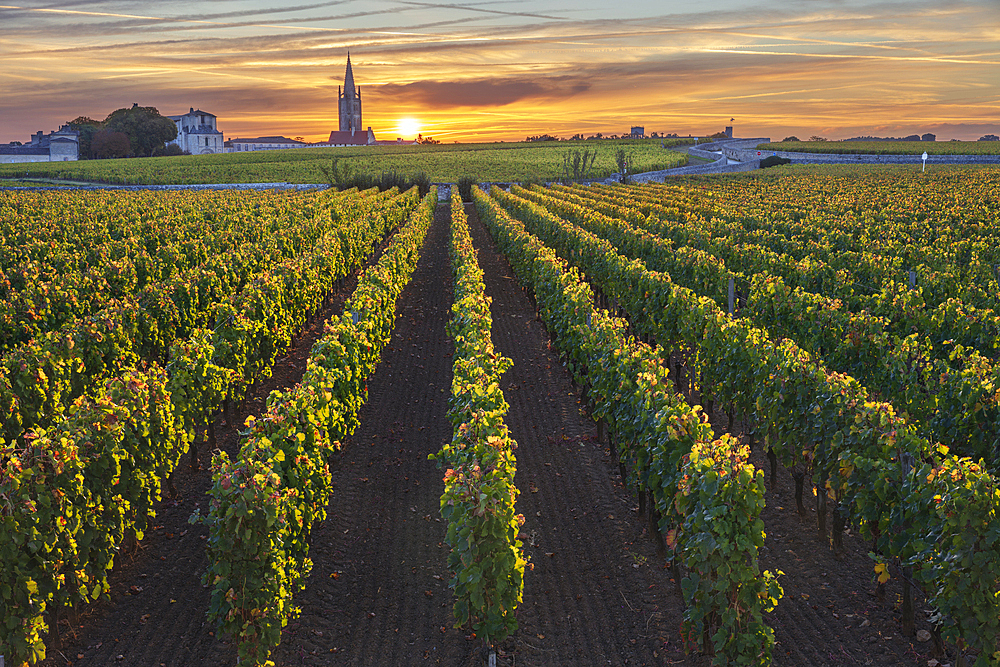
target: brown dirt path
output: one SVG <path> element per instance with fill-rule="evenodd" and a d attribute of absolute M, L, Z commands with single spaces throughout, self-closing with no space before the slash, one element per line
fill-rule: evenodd
<path fill-rule="evenodd" d="M 207 535 L 206 527 L 187 523 L 196 506 L 207 512 L 207 492 L 211 484 L 210 457 L 205 444 L 199 445 L 200 469 L 192 470 L 187 454 L 174 474 L 178 498 L 165 498 L 156 508 L 157 515 L 138 550 L 120 554 L 109 577 L 111 595 L 80 611 L 78 623 L 71 627 L 66 619 L 61 623 L 62 648 L 54 648 L 51 643 L 43 667 L 130 665 L 140 667 L 206 665 L 235 665 L 236 651 L 228 642 L 219 641 L 206 618 L 210 590 L 203 588 L 200 580 L 208 565 L 204 541 Z M 354 277 L 334 293 L 330 305 L 312 317 L 290 353 L 275 364 L 272 377 L 259 383 L 240 410 L 233 409 L 235 429 L 220 418 L 216 421 L 217 446 L 233 457 L 240 451 L 238 430 L 248 415 L 261 413 L 269 391 L 292 386 L 301 379 L 308 354 L 328 317 L 338 311 L 357 284 Z"/>
<path fill-rule="evenodd" d="M 335 487 L 325 521 L 312 538 L 313 572 L 295 601 L 303 615 L 291 624 L 273 658 L 278 665 L 478 665 L 480 642 L 452 626 L 445 526 L 438 514 L 442 472 L 427 457 L 452 435 L 446 412 L 451 380 L 452 346 L 444 331 L 452 300 L 448 240 L 448 208 L 440 205 L 412 281 L 400 298 L 394 337 L 371 381 L 359 428 L 333 466 Z M 705 658 L 684 655 L 679 640 L 681 604 L 607 449 L 595 441 L 596 431 L 526 296 L 470 207 L 471 229 L 492 304 L 494 342 L 499 352 L 514 359 L 514 366 L 503 379 L 510 431 L 517 442 L 518 511 L 527 517 L 521 536 L 532 568 L 525 575 L 524 600 L 517 613 L 521 629 L 500 646 L 500 665 L 703 665 Z M 177 474 L 181 500 L 164 503 L 141 551 L 123 557 L 112 576 L 113 598 L 84 611 L 78 627 L 63 628 L 64 648 L 51 651 L 45 667 L 67 665 L 235 665 L 234 647 L 217 639 L 205 619 L 209 593 L 199 582 L 206 565 L 202 527 L 186 524 L 195 506 L 206 504 L 207 471 L 192 472 L 184 465 Z M 776 630 L 775 665 L 926 665 L 928 645 L 901 638 L 892 604 L 899 590 L 890 582 L 887 604 L 875 602 L 865 544 L 855 538 L 844 540 L 851 557 L 838 563 L 816 537 L 814 515 L 801 521 L 795 513 L 788 473 L 780 470 L 778 487 L 769 491 L 764 516 L 768 538 L 761 567 L 784 570 L 785 596 L 768 621 Z M 236 420 L 259 411 L 268 390 L 295 383 L 321 322 L 351 293 L 350 284 L 312 326 Z M 232 454 L 237 447 L 235 431 L 219 428 L 220 444 Z M 725 415 L 714 418 L 717 434 L 724 431 Z M 753 462 L 767 468 L 758 451 Z"/>
<path fill-rule="evenodd" d="M 315 565 L 305 591 L 295 597 L 303 615 L 290 626 L 274 658 L 279 665 L 348 665 L 463 664 L 477 643 L 466 641 L 459 631 L 451 629 L 451 595 L 448 588 L 447 547 L 443 543 L 446 525 L 438 517 L 443 475 L 427 457 L 452 436 L 446 413 L 451 381 L 452 345 L 444 331 L 451 304 L 450 260 L 448 253 L 448 206 L 439 204 L 412 280 L 399 298 L 394 336 L 369 384 L 369 398 L 360 415 L 361 426 L 345 444 L 333 476 L 335 486 L 324 525 L 313 533 L 311 556 Z"/>
<path fill-rule="evenodd" d="M 120 554 L 109 577 L 112 594 L 81 610 L 75 624 L 64 617 L 60 623 L 61 646 L 57 647 L 47 640 L 48 652 L 42 667 L 130 665 L 137 667 L 213 665 L 232 665 L 237 661 L 234 646 L 215 637 L 214 629 L 206 620 L 210 592 L 199 581 L 208 564 L 204 543 L 208 533 L 204 526 L 192 526 L 187 522 L 196 507 L 207 510 L 207 492 L 211 485 L 210 457 L 205 444 L 199 445 L 200 469 L 191 469 L 186 455 L 174 475 L 178 498 L 166 498 L 156 506 L 157 517 L 152 520 L 140 548 Z M 357 285 L 357 271 L 333 291 L 327 305 L 312 315 L 285 357 L 279 359 L 272 369 L 272 377 L 257 382 L 241 409 L 233 409 L 233 427 L 220 416 L 216 422 L 217 446 L 233 457 L 239 452 L 239 429 L 248 415 L 260 414 L 270 391 L 290 387 L 301 380 L 311 347 L 321 334 L 325 322 L 333 313 L 339 313 Z M 375 262 L 392 238 L 390 233 L 370 260 Z"/>
<path fill-rule="evenodd" d="M 361 415 L 362 425 L 346 445 L 335 478 L 337 486 L 328 510 L 331 518 L 313 535 L 314 570 L 307 589 L 295 599 L 304 611 L 273 657 L 279 665 L 342 665 L 479 664 L 480 642 L 453 628 L 444 524 L 438 514 L 442 472 L 425 458 L 451 436 L 446 410 L 451 378 L 452 346 L 444 331 L 452 299 L 447 240 L 447 209 L 440 207 L 412 282 L 400 298 L 397 326 L 391 346 L 369 384 L 370 398 Z M 516 364 L 502 381 L 510 408 L 507 421 L 517 442 L 518 510 L 528 517 L 522 534 L 533 569 L 526 573 L 525 596 L 517 615 L 522 629 L 501 645 L 500 665 L 593 665 L 660 664 L 667 655 L 677 661 L 676 609 L 664 600 L 669 579 L 653 562 L 653 544 L 644 538 L 630 498 L 624 493 L 605 449 L 593 442 L 594 428 L 557 357 L 548 350 L 547 338 L 532 305 L 517 286 L 505 261 L 497 255 L 481 226 L 472 226 L 493 307 L 495 345 Z"/>
<path fill-rule="evenodd" d="M 594 429 L 589 419 L 576 426 L 571 410 L 582 406 L 552 404 L 567 396 L 576 403 L 567 374 L 552 355 L 538 353 L 531 343 L 533 332 L 543 330 L 539 323 L 518 318 L 517 301 L 528 301 L 519 290 L 502 289 L 517 284 L 505 261 L 487 250 L 493 246 L 482 226 L 473 224 L 473 233 L 486 274 L 487 294 L 493 298 L 493 337 L 499 351 L 514 358 L 514 367 L 505 377 L 503 389 L 511 408 L 507 422 L 519 443 L 517 484 L 523 492 L 517 507 L 528 519 L 524 527 L 526 545 L 534 533 L 547 540 L 536 549 L 527 549 L 537 567 L 527 575 L 516 664 L 635 664 L 708 664 L 708 658 L 680 653 L 677 633 L 682 604 L 645 534 L 639 536 L 641 523 L 609 458 L 587 462 L 587 472 L 570 484 L 555 475 L 570 464 L 549 459 L 563 449 L 579 449 L 579 454 L 599 452 L 586 444 Z M 898 604 L 901 595 L 898 576 L 888 583 L 885 603 L 876 600 L 868 542 L 849 534 L 844 539 L 846 558 L 837 562 L 827 544 L 817 537 L 814 509 L 801 519 L 795 509 L 792 480 L 788 471 L 778 470 L 778 484 L 767 492 L 763 517 L 768 538 L 760 556 L 761 569 L 783 570 L 784 597 L 766 621 L 776 630 L 773 664 L 778 667 L 813 665 L 927 665 L 931 644 L 900 636 Z M 646 633 L 630 628 L 620 599 L 609 599 L 600 585 L 602 578 L 623 571 L 621 557 L 630 553 L 649 558 L 639 571 L 648 575 L 648 589 L 639 594 L 645 619 L 656 610 Z M 617 519 L 587 526 L 588 540 L 598 547 L 592 561 L 586 550 L 577 553 L 568 524 L 574 527 L 588 501 L 595 509 L 601 505 Z M 567 579 L 560 591 L 573 586 L 590 587 L 576 602 L 548 595 L 552 576 Z M 553 656 L 537 653 L 530 638 L 539 634 L 553 638 Z M 555 419 L 566 432 L 541 435 L 534 427 Z M 593 630 L 580 633 L 575 625 L 588 622 L 592 606 L 601 611 Z M 720 409 L 711 417 L 716 434 L 725 432 L 728 417 Z M 916 595 L 917 629 L 928 629 L 921 596 Z M 587 656 L 605 654 L 602 660 L 574 660 L 572 652 L 578 644 Z M 759 445 L 751 458 L 758 469 L 770 469 Z M 656 656 L 649 656 L 658 634 L 661 642 Z M 621 596 L 627 598 L 628 582 L 622 580 Z M 733 428 L 746 441 L 739 422 Z M 578 511 L 565 512 L 565 500 Z M 632 597 L 627 610 L 639 610 Z M 544 521 L 554 513 L 564 520 Z M 569 548 L 569 558 L 555 562 Z M 696 393 L 689 403 L 701 403 Z M 583 447 L 573 438 L 582 435 Z M 539 493 L 529 494 L 533 484 Z"/>
<path fill-rule="evenodd" d="M 622 485 L 617 468 L 604 446 L 596 442 L 596 430 L 557 355 L 548 349 L 548 337 L 529 298 L 521 291 L 506 260 L 497 251 L 472 206 L 467 211 L 492 307 L 494 343 L 499 352 L 514 359 L 513 369 L 504 377 L 503 390 L 510 407 L 506 421 L 518 445 L 516 483 L 521 493 L 516 507 L 527 518 L 521 532 L 526 554 L 535 568 L 525 574 L 524 601 L 518 614 L 521 630 L 504 648 L 513 649 L 512 665 L 599 665 L 686 664 L 679 642 L 680 609 L 669 578 L 636 516 L 637 506 Z"/>
<path fill-rule="evenodd" d="M 778 469 L 776 487 L 768 489 L 763 517 L 767 539 L 759 559 L 762 569 L 780 570 L 786 573 L 779 579 L 785 594 L 766 622 L 775 629 L 776 644 L 773 663 L 774 667 L 874 665 L 885 666 L 928 665 L 932 644 L 901 635 L 901 585 L 894 569 L 892 581 L 887 584 L 884 603 L 876 599 L 873 571 L 874 561 L 869 558 L 870 542 L 850 533 L 844 537 L 845 557 L 839 561 L 835 559 L 827 541 L 818 538 L 814 495 L 806 488 L 803 499 L 808 514 L 801 519 L 796 510 L 793 478 L 787 470 Z M 929 630 L 923 596 L 914 595 L 916 614 L 916 628 Z M 769 466 L 761 450 L 750 458 L 758 468 L 769 472 Z M 721 433 L 726 423 L 722 423 L 716 430 Z M 764 479 L 770 484 L 768 472 Z"/>
<path fill-rule="evenodd" d="M 870 543 L 849 532 L 844 538 L 845 557 L 839 561 L 835 559 L 827 540 L 818 538 L 814 496 L 808 487 L 805 492 L 806 515 L 800 518 L 796 509 L 793 480 L 788 470 L 778 469 L 776 486 L 765 491 L 766 506 L 762 514 L 767 539 L 759 555 L 760 569 L 784 572 L 778 579 L 785 593 L 774 612 L 765 617 L 765 622 L 774 628 L 776 641 L 772 664 L 776 667 L 860 665 L 886 666 L 925 665 L 935 656 L 944 664 L 952 659 L 933 655 L 933 642 L 902 636 L 900 606 L 902 591 L 898 570 L 893 569 L 891 581 L 886 586 L 884 602 L 877 599 L 873 571 L 874 561 L 869 558 Z M 918 593 L 914 595 L 917 630 L 930 630 L 924 597 Z M 769 471 L 769 464 L 758 438 L 750 461 L 760 470 Z M 710 417 L 717 436 L 726 432 L 729 420 L 721 408 Z M 660 601 L 661 608 L 675 608 L 679 618 L 681 601 L 677 595 Z M 749 440 L 738 420 L 732 432 L 744 442 Z M 701 404 L 701 397 L 696 393 L 687 395 L 689 405 Z M 708 664 L 709 659 L 688 656 L 689 664 Z M 494 341 L 502 340 L 502 334 L 494 324 Z M 669 582 L 669 577 L 661 577 L 656 583 Z M 508 349 L 497 343 L 506 355 Z M 678 629 L 676 623 L 666 631 Z M 765 484 L 771 484 L 766 473 Z M 515 403 L 509 393 L 508 402 Z"/>

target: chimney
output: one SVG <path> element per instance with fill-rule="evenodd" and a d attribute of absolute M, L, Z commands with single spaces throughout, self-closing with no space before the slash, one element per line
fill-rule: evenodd
<path fill-rule="evenodd" d="M 190 109 L 189 113 L 194 113 L 194 108 L 192 107 L 190 107 Z"/>

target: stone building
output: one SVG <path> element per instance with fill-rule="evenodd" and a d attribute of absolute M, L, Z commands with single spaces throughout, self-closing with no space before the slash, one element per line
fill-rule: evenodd
<path fill-rule="evenodd" d="M 217 129 L 217 119 L 215 115 L 200 110 L 196 110 L 192 107 L 187 114 L 172 116 L 167 116 L 177 124 L 177 138 L 167 143 L 168 146 L 172 144 L 177 146 L 193 155 L 220 153 L 224 152 L 223 133 Z"/>
<path fill-rule="evenodd" d="M 355 85 L 353 72 L 349 54 L 348 53 L 344 87 L 338 89 L 339 121 L 339 130 L 331 132 L 327 145 L 334 146 L 371 145 L 376 143 L 375 137 L 371 127 L 363 131 L 362 118 L 362 100 L 360 87 Z"/>
<path fill-rule="evenodd" d="M 31 136 L 29 143 L 21 145 L 12 143 L 0 145 L 0 163 L 20 163 L 66 161 L 77 161 L 79 154 L 79 132 L 72 129 L 67 125 L 63 125 L 59 130 L 45 135 L 40 130 Z"/>
<path fill-rule="evenodd" d="M 306 142 L 288 138 L 283 136 L 264 136 L 266 137 L 248 138 L 236 138 L 228 140 L 224 144 L 225 152 L 243 152 L 267 150 L 274 150 L 306 147 L 310 145 Z"/>

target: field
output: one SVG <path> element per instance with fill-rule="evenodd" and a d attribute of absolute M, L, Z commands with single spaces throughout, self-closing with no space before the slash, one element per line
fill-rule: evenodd
<path fill-rule="evenodd" d="M 0 328 L 0 598 L 0 653 L 12 664 L 76 665 L 399 664 L 479 665 L 491 649 L 500 665 L 709 664 L 715 659 L 754 665 L 922 665 L 988 658 L 998 646 L 996 477 L 1000 451 L 999 168 L 948 167 L 925 173 L 903 168 L 806 166 L 642 185 L 473 188 L 471 204 L 439 192 L 0 192 L 4 309 Z"/>
<path fill-rule="evenodd" d="M 39 179 L 40 180 L 28 180 L 12 178 L 0 178 L 0 187 L 47 187 L 60 185 L 62 184 L 51 181 Z"/>
<path fill-rule="evenodd" d="M 469 175 L 480 182 L 515 181 L 534 179 L 553 180 L 563 175 L 564 158 L 570 153 L 597 150 L 598 155 L 589 176 L 602 179 L 617 171 L 615 155 L 620 148 L 626 150 L 632 160 L 633 172 L 665 169 L 686 165 L 688 156 L 662 148 L 691 142 L 677 139 L 649 139 L 483 144 L 454 144 L 294 149 L 204 156 L 188 156 L 115 160 L 87 160 L 69 163 L 41 163 L 0 165 L 0 177 L 31 176 L 120 184 L 276 183 L 327 183 L 320 166 L 328 167 L 337 158 L 340 167 L 374 174 L 393 170 L 408 175 L 421 171 L 426 172 L 432 182 L 455 182 Z"/>
<path fill-rule="evenodd" d="M 784 151 L 808 153 L 892 155 L 920 155 L 926 151 L 929 155 L 1000 155 L 1000 141 L 940 141 L 934 142 L 912 141 L 829 141 L 820 142 L 800 141 L 798 142 L 773 142 L 758 145 L 758 149 L 770 151 Z"/>

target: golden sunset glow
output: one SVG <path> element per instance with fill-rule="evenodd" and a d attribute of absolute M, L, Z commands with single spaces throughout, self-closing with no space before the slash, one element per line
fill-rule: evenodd
<path fill-rule="evenodd" d="M 399 135 L 405 139 L 415 138 L 421 131 L 421 127 L 419 121 L 413 118 L 404 118 L 399 120 L 396 128 Z"/>
<path fill-rule="evenodd" d="M 440 4 L 407 0 L 339 0 L 290 6 L 253 0 L 190 4 L 168 0 L 139 7 L 133 2 L 60 0 L 0 6 L 0 142 L 18 140 L 81 115 L 99 119 L 134 102 L 174 115 L 198 107 L 216 115 L 225 137 L 275 135 L 321 140 L 337 127 L 337 88 L 343 84 L 348 50 L 363 98 L 364 126 L 371 125 L 378 139 L 413 138 L 419 133 L 447 142 L 521 140 L 527 135 L 621 134 L 636 124 L 651 132 L 706 135 L 732 124 L 738 137 L 897 135 L 932 132 L 940 139 L 972 139 L 1000 132 L 997 41 L 1000 36 L 995 0 L 916 1 L 836 0 L 761 4 L 742 0 L 709 0 L 695 4 L 671 0 L 610 5 L 602 0 Z"/>

